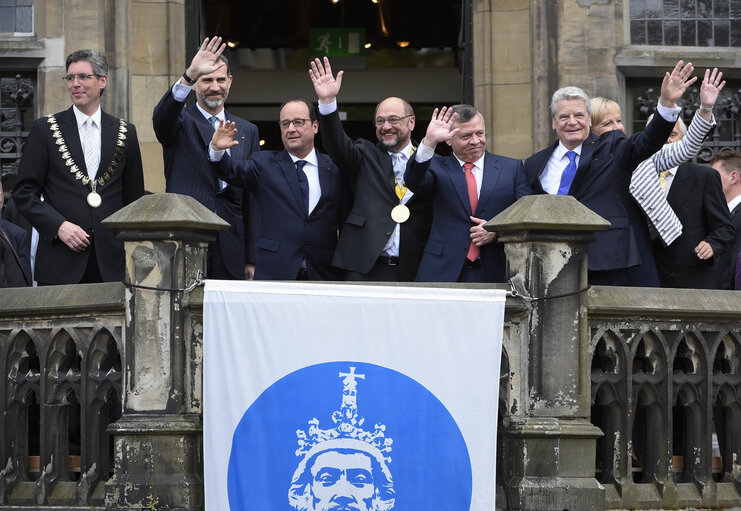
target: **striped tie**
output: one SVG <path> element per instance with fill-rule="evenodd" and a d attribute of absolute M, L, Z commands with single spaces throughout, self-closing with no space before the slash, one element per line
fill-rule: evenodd
<path fill-rule="evenodd" d="M 631 176 L 630 192 L 645 214 L 649 219 L 663 241 L 668 246 L 682 234 L 682 225 L 676 214 L 668 203 L 652 160 L 648 159 L 640 163 Z"/>

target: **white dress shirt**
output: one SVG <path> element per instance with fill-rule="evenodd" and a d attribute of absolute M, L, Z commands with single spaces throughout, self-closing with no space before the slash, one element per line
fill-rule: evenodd
<path fill-rule="evenodd" d="M 84 155 L 85 151 L 84 143 L 85 137 L 85 130 L 89 129 L 85 124 L 90 117 L 92 121 L 93 137 L 96 137 L 97 141 L 96 148 L 98 165 L 93 165 L 94 168 L 88 168 L 88 178 L 93 179 L 96 177 L 101 156 L 100 152 L 101 150 L 101 108 L 99 107 L 93 115 L 89 116 L 80 111 L 77 107 L 73 105 L 73 111 L 75 115 L 79 135 Z"/>
<path fill-rule="evenodd" d="M 397 224 L 383 249 L 383 254 L 388 256 L 397 257 L 399 256 L 400 235 L 400 224 Z M 405 158 L 406 163 L 411 156 L 413 148 L 411 142 L 401 151 Z M 402 197 L 401 204 L 405 204 L 410 200 L 413 195 L 412 191 L 407 189 L 404 196 Z M 388 154 L 391 155 L 390 151 Z"/>
<path fill-rule="evenodd" d="M 303 160 L 307 162 L 303 167 L 303 171 L 306 175 L 309 187 L 309 195 L 308 199 L 309 207 L 308 213 L 310 214 L 316 206 L 320 199 L 321 195 L 321 188 L 318 173 L 318 166 L 316 152 L 314 148 L 305 158 L 299 158 L 289 153 L 289 155 L 294 164 L 299 160 Z"/>
<path fill-rule="evenodd" d="M 552 153 L 540 178 L 541 185 L 546 193 L 553 194 L 557 194 L 558 190 L 560 186 L 561 176 L 568 163 L 568 156 L 565 155 L 568 149 L 564 147 L 560 140 L 558 146 Z M 669 122 L 676 122 L 681 110 L 679 107 L 667 108 L 657 103 L 657 112 L 661 117 Z M 573 149 L 577 154 L 575 162 L 578 169 L 582 146 L 581 144 L 577 148 Z"/>

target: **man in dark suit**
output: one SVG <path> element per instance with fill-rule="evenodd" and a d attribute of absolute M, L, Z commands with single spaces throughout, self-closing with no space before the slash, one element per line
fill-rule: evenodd
<path fill-rule="evenodd" d="M 429 231 L 431 219 L 431 202 L 429 194 L 410 192 L 402 182 L 407 163 L 414 149 L 411 140 L 415 119 L 411 105 L 401 98 L 391 97 L 384 100 L 376 107 L 374 123 L 378 140 L 376 144 L 363 139 L 352 141 L 345 133 L 340 122 L 336 98 L 341 86 L 343 71 L 339 71 L 335 80 L 327 58 L 322 62 L 318 59 L 311 63 L 310 75 L 319 100 L 319 120 L 323 144 L 332 159 L 348 177 L 353 188 L 353 207 L 345 221 L 332 264 L 348 271 L 345 280 L 384 281 L 413 281 L 415 277 Z"/>
<path fill-rule="evenodd" d="M 239 187 L 229 186 L 217 179 L 208 164 L 208 146 L 216 125 L 223 120 L 235 121 L 239 134 L 240 145 L 234 147 L 232 157 L 238 160 L 246 159 L 254 152 L 259 150 L 259 139 L 257 127 L 248 121 L 226 113 L 224 106 L 232 81 L 228 60 L 222 54 L 225 47 L 220 37 L 205 40 L 183 76 L 167 91 L 154 110 L 153 123 L 156 136 L 163 148 L 167 192 L 190 195 L 230 224 L 229 230 L 217 232 L 217 240 L 209 245 L 207 255 L 207 274 L 208 278 L 241 280 L 251 277 L 254 272 L 254 253 L 248 253 L 248 239 L 256 234 L 256 218 L 249 214 L 250 197 Z M 196 104 L 184 109 L 186 99 L 194 88 L 196 93 Z"/>
<path fill-rule="evenodd" d="M 425 136 L 408 167 L 405 177 L 406 185 L 416 193 L 426 189 L 433 194 L 433 219 L 431 231 L 416 277 L 416 281 L 445 282 L 505 282 L 505 257 L 502 245 L 495 243 L 495 234 L 485 231 L 483 224 L 508 207 L 521 197 L 532 193 L 521 161 L 486 152 L 486 134 L 484 117 L 471 105 L 455 105 L 449 109 L 435 110 Z M 453 148 L 450 157 L 433 156 L 435 147 L 443 140 Z"/>
<path fill-rule="evenodd" d="M 31 239 L 30 232 L 6 219 L 5 220 L 4 198 L 2 182 L 0 180 L 0 208 L 3 218 L 0 218 L 0 228 L 5 234 L 17 255 L 19 263 L 24 274 L 25 280 L 29 285 L 32 281 L 32 275 L 30 257 Z"/>
<path fill-rule="evenodd" d="M 673 176 L 667 179 L 667 201 L 677 215 L 683 227 L 682 234 L 668 246 L 657 240 L 654 244 L 654 253 L 662 287 L 717 289 L 722 288 L 720 272 L 713 264 L 721 264 L 726 261 L 727 253 L 733 243 L 734 231 L 730 218 L 730 214 L 724 199 L 719 174 L 709 167 L 685 162 L 676 169 L 671 169 Z"/>
<path fill-rule="evenodd" d="M 254 279 L 279 280 L 341 280 L 344 272 L 330 265 L 342 219 L 344 178 L 337 167 L 328 156 L 314 151 L 314 137 L 318 130 L 317 114 L 314 105 L 302 98 L 286 102 L 280 109 L 279 120 L 284 150 L 256 152 L 247 160 L 237 160 L 224 154 L 225 150 L 237 146 L 239 142 L 233 138 L 239 133 L 234 122 L 227 122 L 216 130 L 211 141 L 210 156 L 215 173 L 227 182 L 246 188 L 255 194 L 261 218 L 260 234 Z"/>
<path fill-rule="evenodd" d="M 3 226 L 0 224 L 0 288 L 13 287 L 25 287 L 30 285 L 30 281 L 26 275 L 24 270 L 21 266 L 21 261 L 11 241 L 5 231 Z"/>
<path fill-rule="evenodd" d="M 144 190 L 141 155 L 135 128 L 132 124 L 103 112 L 100 107 L 100 100 L 107 83 L 107 62 L 103 55 L 92 50 L 78 50 L 67 57 L 65 78 L 73 106 L 68 110 L 38 119 L 34 122 L 25 145 L 13 194 L 17 207 L 38 231 L 40 238 L 35 262 L 35 277 L 39 284 L 68 284 L 107 281 L 121 281 L 124 276 L 124 256 L 123 243 L 116 239 L 115 232 L 101 225 L 101 221 L 141 196 Z"/>
<path fill-rule="evenodd" d="M 739 254 L 741 250 L 741 153 L 731 150 L 725 150 L 711 159 L 711 165 L 718 173 L 721 180 L 723 192 L 730 212 L 732 224 L 735 230 L 735 240 L 729 252 L 725 262 L 720 264 L 722 284 L 723 289 L 734 289 L 734 282 Z"/>
<path fill-rule="evenodd" d="M 621 130 L 609 131 L 598 137 L 590 133 L 590 101 L 585 92 L 576 87 L 567 87 L 554 92 L 551 103 L 552 125 L 558 136 L 558 142 L 526 159 L 525 166 L 527 177 L 536 193 L 569 194 L 611 223 L 610 230 L 596 233 L 596 241 L 589 245 L 589 280 L 590 284 L 625 285 L 627 281 L 625 270 L 640 263 L 636 243 L 631 231 L 626 205 L 631 174 L 638 164 L 661 148 L 671 132 L 680 110 L 674 103 L 697 78 L 691 76 L 693 69 L 691 63 L 685 65 L 680 61 L 671 73 L 666 73 L 662 85 L 657 114 L 644 131 L 627 138 Z"/>

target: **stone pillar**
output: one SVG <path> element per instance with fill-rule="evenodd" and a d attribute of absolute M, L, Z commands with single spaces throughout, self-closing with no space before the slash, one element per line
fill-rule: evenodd
<path fill-rule="evenodd" d="M 483 115 L 486 121 L 489 147 L 493 152 L 517 158 L 526 158 L 534 152 L 533 141 L 532 108 L 533 103 L 531 82 L 533 73 L 530 46 L 531 32 L 531 2 L 522 0 L 473 0 L 473 75 L 474 105 Z M 511 43 L 519 40 L 518 44 Z"/>
<path fill-rule="evenodd" d="M 228 228 L 228 224 L 192 198 L 175 194 L 156 194 L 143 197 L 107 218 L 103 224 L 119 230 L 119 238 L 124 240 L 126 255 L 126 282 L 142 287 L 128 287 L 126 294 L 126 320 L 123 393 L 123 416 L 108 429 L 115 439 L 115 474 L 106 485 L 106 507 L 110 509 L 143 509 L 158 501 L 157 508 L 199 510 L 203 508 L 202 453 L 202 416 L 192 411 L 188 403 L 201 400 L 201 396 L 192 396 L 195 387 L 188 385 L 201 364 L 186 360 L 192 351 L 184 334 L 185 309 L 189 297 L 187 291 L 181 291 L 193 283 L 201 270 L 205 272 L 207 243 L 215 239 L 214 231 Z"/>
<path fill-rule="evenodd" d="M 529 511 L 558 510 L 604 510 L 604 488 L 594 479 L 596 439 L 603 433 L 590 423 L 590 392 L 586 298 L 587 276 L 587 248 L 594 231 L 607 229 L 610 224 L 570 196 L 534 195 L 523 198 L 486 224 L 486 229 L 498 232 L 499 240 L 505 244 L 508 275 L 521 295 L 533 298 L 526 320 L 527 336 L 520 346 L 520 359 L 528 361 L 522 383 L 524 404 L 516 413 L 505 417 L 502 431 L 504 460 L 503 465 L 507 509 Z"/>

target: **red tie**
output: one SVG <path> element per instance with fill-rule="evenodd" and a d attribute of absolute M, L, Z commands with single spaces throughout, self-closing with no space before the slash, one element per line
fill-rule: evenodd
<path fill-rule="evenodd" d="M 472 171 L 474 164 L 469 162 L 463 164 L 466 181 L 468 194 L 471 207 L 472 216 L 475 213 L 478 202 L 477 183 Z M 471 241 L 467 254 L 467 258 L 471 261 L 478 259 L 481 250 Z"/>

